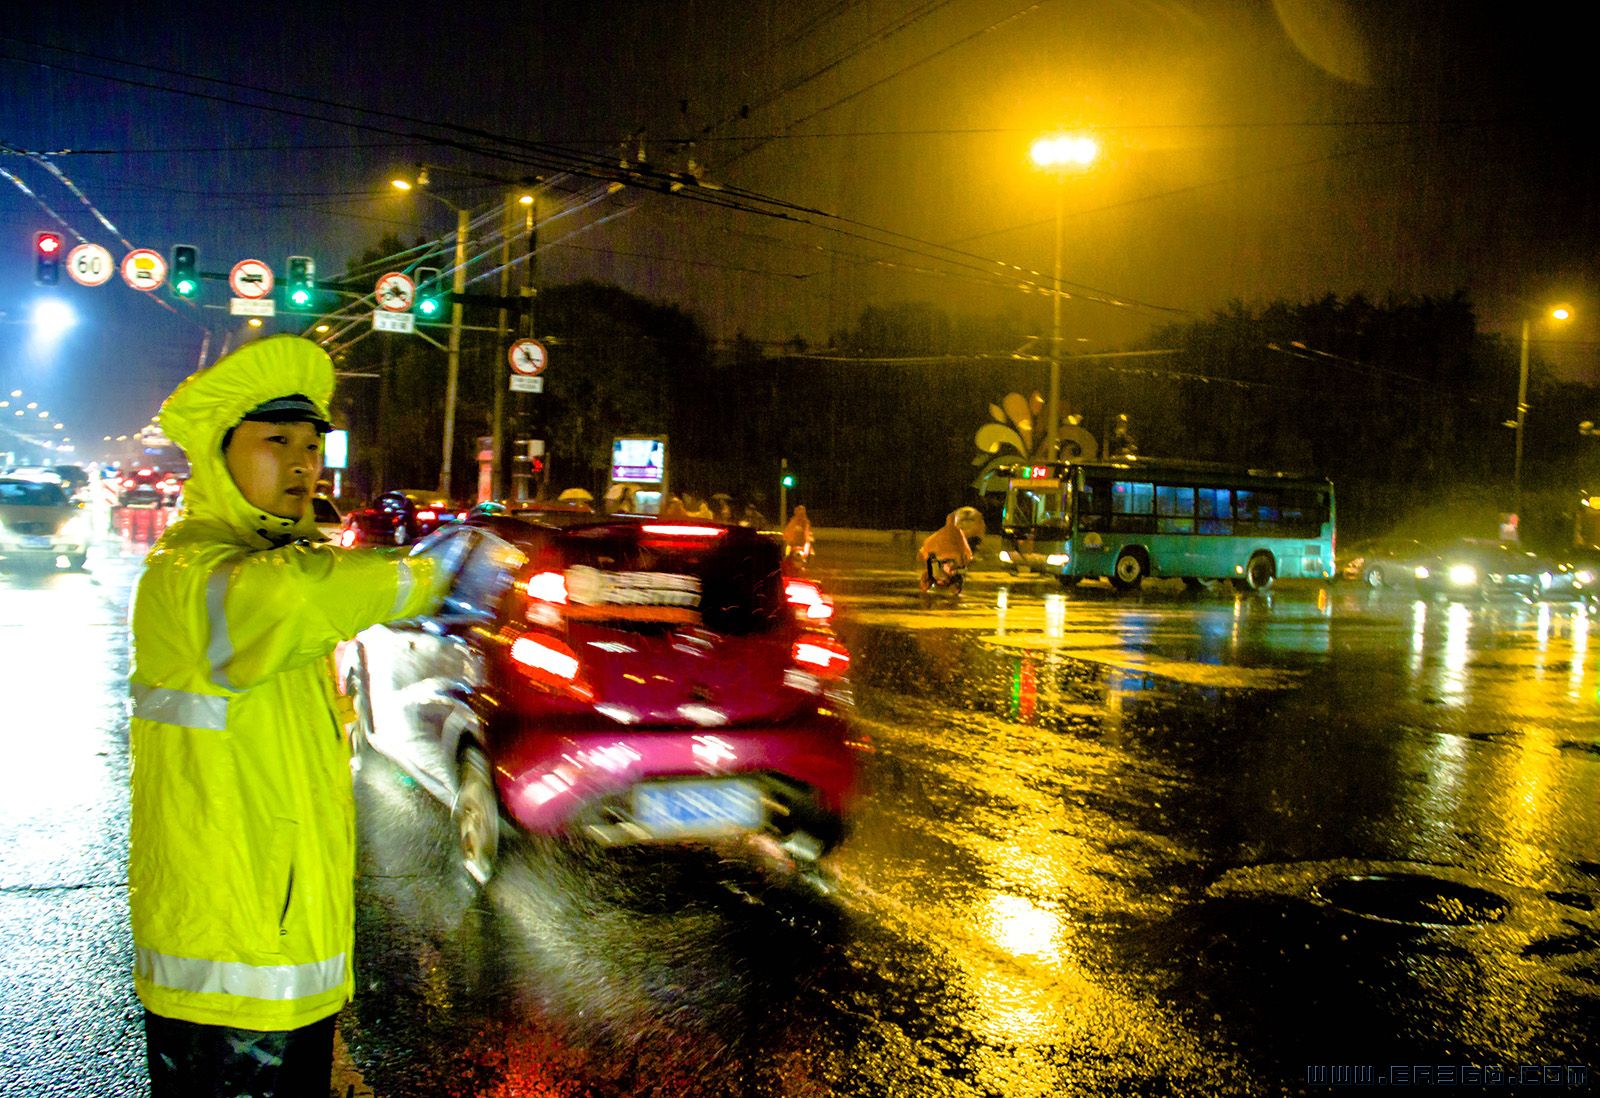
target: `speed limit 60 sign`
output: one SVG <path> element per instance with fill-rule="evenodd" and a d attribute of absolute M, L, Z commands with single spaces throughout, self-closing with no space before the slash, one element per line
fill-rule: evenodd
<path fill-rule="evenodd" d="M 83 243 L 76 246 L 68 253 L 66 264 L 69 276 L 81 285 L 90 287 L 99 286 L 109 281 L 116 270 L 116 265 L 109 251 L 101 245 L 90 243 Z"/>

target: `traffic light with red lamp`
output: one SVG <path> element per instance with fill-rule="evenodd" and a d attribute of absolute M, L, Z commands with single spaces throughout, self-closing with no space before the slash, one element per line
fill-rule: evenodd
<path fill-rule="evenodd" d="M 57 285 L 59 281 L 63 246 L 63 239 L 60 233 L 49 231 L 37 232 L 35 238 L 36 268 L 35 280 L 37 284 L 46 286 Z"/>

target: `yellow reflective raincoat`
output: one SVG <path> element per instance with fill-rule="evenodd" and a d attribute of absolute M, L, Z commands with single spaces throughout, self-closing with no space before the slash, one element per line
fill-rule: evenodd
<path fill-rule="evenodd" d="M 221 449 L 224 434 L 253 407 L 272 398 L 303 393 L 326 415 L 333 387 L 333 366 L 319 346 L 283 335 L 254 342 L 187 379 L 162 406 L 161 425 L 191 459 L 183 513 L 152 549 L 133 604 L 132 818 L 129 879 L 137 994 L 152 1013 L 191 1022 L 260 1030 L 291 1030 L 336 1013 L 352 994 L 354 813 L 348 739 L 336 713 L 328 656 L 338 642 L 375 623 L 431 611 L 442 583 L 428 558 L 403 558 L 397 551 L 341 550 L 320 542 L 310 512 L 295 521 L 264 514 L 248 503 L 229 475 Z"/>

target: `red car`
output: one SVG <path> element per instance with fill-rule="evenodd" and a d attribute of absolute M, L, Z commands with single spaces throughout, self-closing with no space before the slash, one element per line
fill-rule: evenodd
<path fill-rule="evenodd" d="M 561 525 L 497 516 L 440 530 L 413 550 L 441 561 L 457 578 L 437 616 L 369 628 L 341 653 L 341 683 L 356 701 L 358 751 L 374 749 L 391 758 L 453 811 L 465 869 L 481 884 L 493 873 L 502 816 L 529 832 L 585 838 L 607 844 L 768 836 L 805 873 L 843 837 L 856 785 L 857 749 L 850 727 L 849 653 L 831 628 L 832 605 L 814 582 L 783 575 L 780 545 L 755 531 L 737 526 L 616 518 Z"/>

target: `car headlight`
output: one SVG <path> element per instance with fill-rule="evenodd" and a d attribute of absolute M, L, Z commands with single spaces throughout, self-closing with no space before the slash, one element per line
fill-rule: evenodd
<path fill-rule="evenodd" d="M 78 540 L 86 540 L 90 532 L 88 516 L 80 514 L 69 517 L 61 527 L 58 536 Z"/>
<path fill-rule="evenodd" d="M 1586 586 L 1590 584 L 1594 581 L 1594 571 L 1587 569 L 1583 569 L 1576 572 L 1575 577 L 1577 583 Z"/>
<path fill-rule="evenodd" d="M 1010 563 L 1012 559 L 1011 554 L 1006 550 L 1001 550 L 998 555 L 1001 562 Z"/>
<path fill-rule="evenodd" d="M 1051 554 L 1046 557 L 1046 564 L 1049 566 L 1059 566 L 1068 563 L 1070 558 L 1068 554 Z"/>
<path fill-rule="evenodd" d="M 1431 574 L 1430 569 L 1426 566 L 1417 566 L 1414 570 L 1414 575 L 1416 579 L 1425 580 L 1429 578 Z"/>
<path fill-rule="evenodd" d="M 1477 584 L 1479 577 L 1477 569 L 1472 564 L 1459 563 L 1450 566 L 1447 573 L 1450 583 L 1460 586 L 1472 586 Z"/>
<path fill-rule="evenodd" d="M 1540 573 L 1539 580 L 1541 588 L 1547 589 L 1553 584 L 1553 577 L 1551 573 L 1547 571 Z"/>

